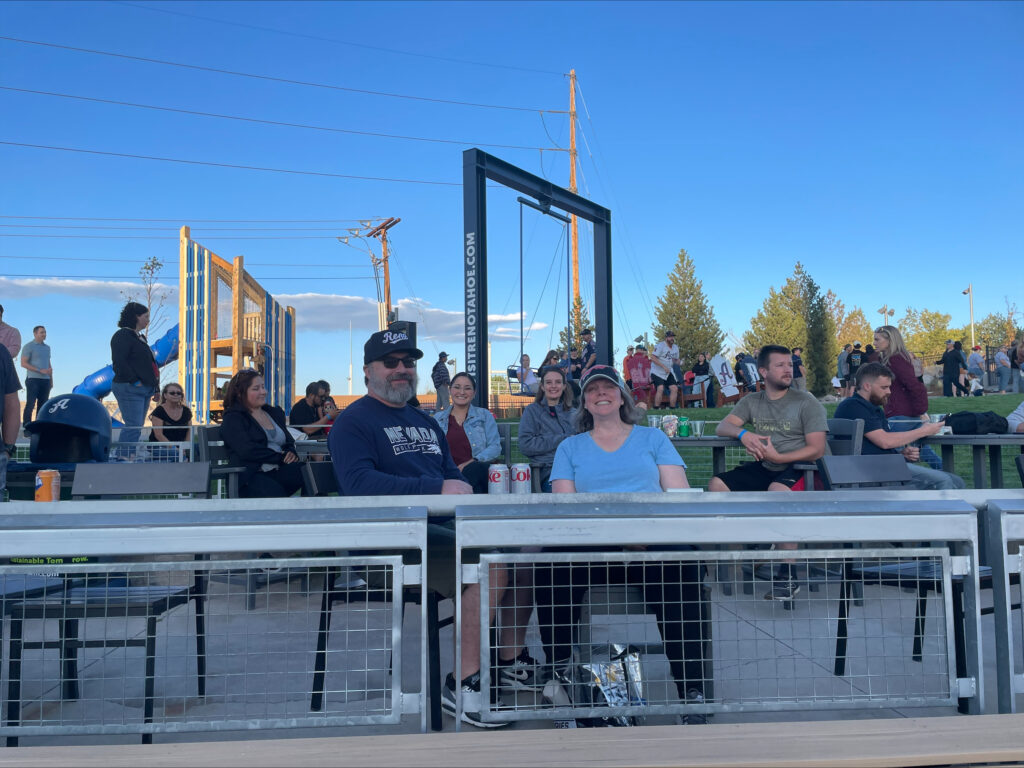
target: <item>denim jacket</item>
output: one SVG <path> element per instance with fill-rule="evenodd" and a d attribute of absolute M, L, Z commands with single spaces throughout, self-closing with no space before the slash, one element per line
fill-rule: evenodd
<path fill-rule="evenodd" d="M 498 457 L 501 453 L 501 442 L 494 416 L 488 410 L 470 405 L 467 417 L 462 426 L 470 443 L 474 460 L 488 462 Z M 448 421 L 453 407 L 449 407 L 435 414 L 435 418 L 438 422 L 442 430 L 446 435 L 448 430 Z"/>

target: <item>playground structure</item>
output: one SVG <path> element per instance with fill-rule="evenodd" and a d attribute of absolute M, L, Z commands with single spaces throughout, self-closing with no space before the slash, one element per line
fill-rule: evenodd
<path fill-rule="evenodd" d="M 198 423 L 208 423 L 213 415 L 223 411 L 222 388 L 236 371 L 252 367 L 263 375 L 267 391 L 267 402 L 289 412 L 295 393 L 295 311 L 293 307 L 282 307 L 244 268 L 244 257 L 238 256 L 230 263 L 190 238 L 190 227 L 182 226 L 179 240 L 179 333 L 178 340 L 179 382 Z"/>
<path fill-rule="evenodd" d="M 223 408 L 221 389 L 235 372 L 244 368 L 255 368 L 264 378 L 267 390 L 267 402 L 289 412 L 295 393 L 295 309 L 281 306 L 244 268 L 244 257 L 238 255 L 232 264 L 191 239 L 189 226 L 180 229 L 179 250 L 179 323 L 170 328 L 151 348 L 159 368 L 178 360 L 178 379 L 197 424 L 206 424 L 217 419 Z M 110 364 L 86 377 L 72 392 L 102 399 L 110 393 L 114 374 Z"/>

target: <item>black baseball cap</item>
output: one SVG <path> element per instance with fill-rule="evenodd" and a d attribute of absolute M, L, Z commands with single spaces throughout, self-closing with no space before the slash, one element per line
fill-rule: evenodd
<path fill-rule="evenodd" d="M 666 338 L 671 337 L 675 338 L 675 333 L 670 330 L 665 332 L 664 337 Z"/>
<path fill-rule="evenodd" d="M 416 360 L 422 358 L 423 352 L 417 348 L 405 331 L 391 330 L 386 330 L 373 333 L 364 346 L 364 364 L 369 364 L 384 357 L 389 354 L 397 352 L 410 352 L 409 356 Z"/>
<path fill-rule="evenodd" d="M 447 356 L 448 356 L 446 352 L 443 351 L 439 353 L 439 359 L 443 358 L 447 358 Z"/>
<path fill-rule="evenodd" d="M 605 379 L 615 384 L 621 388 L 622 384 L 621 380 L 617 371 L 614 367 L 605 365 L 594 365 L 584 375 L 581 381 L 581 389 L 585 390 L 589 383 L 598 379 Z"/>
<path fill-rule="evenodd" d="M 588 335 L 592 335 L 592 330 L 588 328 L 584 328 L 581 332 L 581 336 Z"/>

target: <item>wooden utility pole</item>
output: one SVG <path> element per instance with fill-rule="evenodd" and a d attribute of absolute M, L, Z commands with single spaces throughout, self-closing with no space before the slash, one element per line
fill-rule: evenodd
<path fill-rule="evenodd" d="M 383 268 L 384 280 L 383 298 L 384 302 L 384 314 L 380 324 L 380 330 L 385 330 L 392 319 L 392 308 L 391 301 L 387 230 L 401 222 L 400 218 L 391 217 L 382 222 L 367 233 L 367 237 L 376 237 L 381 241 L 382 253 L 380 258 L 372 256 L 375 269 Z"/>
<path fill-rule="evenodd" d="M 571 258 L 573 281 L 573 324 L 578 329 L 581 323 L 578 248 L 578 220 L 576 215 L 572 213 L 570 225 Z M 569 151 L 570 163 L 569 190 L 577 194 L 576 170 L 577 162 L 576 135 L 576 106 L 575 102 L 576 76 L 575 70 L 571 69 L 569 74 L 570 86 L 569 103 L 570 137 Z"/>

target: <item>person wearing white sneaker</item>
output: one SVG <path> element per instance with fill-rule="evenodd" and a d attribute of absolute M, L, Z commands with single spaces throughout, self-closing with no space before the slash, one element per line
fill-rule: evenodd
<path fill-rule="evenodd" d="M 702 703 L 704 679 L 702 586 L 697 562 L 670 560 L 620 564 L 612 563 L 556 564 L 537 568 L 535 578 L 539 628 L 549 666 L 558 668 L 571 656 L 572 630 L 580 619 L 583 595 L 591 585 L 624 584 L 642 590 L 647 608 L 656 616 L 678 696 L 684 702 Z M 553 493 L 607 493 L 652 492 L 689 487 L 682 458 L 663 431 L 638 425 L 642 414 L 624 387 L 615 368 L 604 365 L 592 366 L 582 380 L 582 398 L 576 421 L 578 434 L 559 443 L 551 473 Z M 666 552 L 693 549 L 687 544 L 658 547 Z M 642 545 L 630 549 L 646 550 Z"/>

